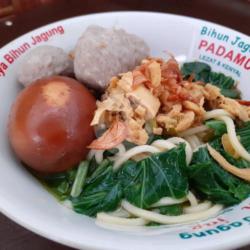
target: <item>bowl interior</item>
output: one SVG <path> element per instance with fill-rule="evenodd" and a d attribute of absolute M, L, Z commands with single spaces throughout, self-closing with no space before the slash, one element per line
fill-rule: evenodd
<path fill-rule="evenodd" d="M 118 12 L 114 13 L 98 14 L 78 17 L 57 22 L 35 30 L 15 40 L 4 47 L 0 51 L 0 149 L 1 154 L 0 161 L 1 170 L 0 181 L 0 208 L 3 213 L 24 226 L 44 236 L 62 243 L 84 249 L 166 249 L 166 245 L 172 249 L 181 249 L 185 243 L 185 249 L 222 249 L 241 245 L 249 242 L 250 230 L 249 226 L 250 218 L 249 214 L 250 204 L 250 198 L 239 205 L 228 209 L 218 216 L 209 220 L 186 225 L 154 228 L 147 228 L 143 230 L 126 232 L 109 230 L 96 225 L 91 218 L 77 214 L 58 203 L 20 164 L 10 150 L 6 131 L 10 107 L 17 94 L 21 89 L 16 80 L 16 73 L 23 56 L 33 48 L 44 44 L 55 45 L 63 48 L 67 51 L 71 51 L 82 32 L 91 24 L 96 24 L 107 27 L 123 28 L 129 32 L 141 36 L 149 45 L 153 56 L 167 57 L 167 53 L 172 53 L 181 62 L 186 61 L 197 60 L 209 63 L 214 70 L 224 72 L 240 82 L 239 86 L 245 99 L 250 99 L 250 92 L 247 85 L 250 77 L 249 37 L 240 33 L 212 23 L 185 17 L 157 13 L 135 12 Z M 203 241 L 201 246 L 201 239 L 211 239 L 211 241 Z"/>

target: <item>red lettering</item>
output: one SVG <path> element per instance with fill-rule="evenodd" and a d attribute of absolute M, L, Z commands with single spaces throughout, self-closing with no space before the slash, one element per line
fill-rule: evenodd
<path fill-rule="evenodd" d="M 218 224 L 218 222 L 217 221 L 213 221 L 209 223 L 204 224 L 208 227 L 210 227 Z"/>
<path fill-rule="evenodd" d="M 14 62 L 13 56 L 12 58 L 9 54 L 6 54 L 4 57 L 7 62 L 11 64 Z"/>
<path fill-rule="evenodd" d="M 193 227 L 191 228 L 194 230 L 201 229 L 203 227 L 199 224 L 198 224 Z"/>
<path fill-rule="evenodd" d="M 206 47 L 207 45 L 207 41 L 205 40 L 201 40 L 198 48 L 199 49 L 203 48 L 201 47 Z"/>
<path fill-rule="evenodd" d="M 197 230 L 207 227 L 211 227 L 217 225 L 219 225 L 223 223 L 229 223 L 229 221 L 225 219 L 218 217 L 218 218 L 213 221 L 212 221 L 209 223 L 200 224 L 196 224 L 196 225 L 192 227 L 192 230 Z"/>
<path fill-rule="evenodd" d="M 0 67 L 4 70 L 5 70 L 9 67 L 4 63 L 0 63 Z"/>
<path fill-rule="evenodd" d="M 233 62 L 237 64 L 242 65 L 243 61 L 244 62 L 246 58 L 246 56 L 241 55 L 243 54 L 238 53 L 234 59 Z"/>
<path fill-rule="evenodd" d="M 244 67 L 247 71 L 248 70 L 250 69 L 250 58 L 247 58 L 249 59 L 245 62 Z"/>
<path fill-rule="evenodd" d="M 218 56 L 222 56 L 225 52 L 225 50 L 226 50 L 224 46 L 220 45 L 217 49 L 215 54 Z"/>
<path fill-rule="evenodd" d="M 5 72 L 8 67 L 5 63 L 0 63 L 0 76 L 5 76 Z"/>
<path fill-rule="evenodd" d="M 233 50 L 231 50 L 225 54 L 224 58 L 228 58 L 231 62 L 233 58 Z"/>
<path fill-rule="evenodd" d="M 229 221 L 225 219 L 218 217 L 217 220 L 221 222 L 229 223 Z"/>
<path fill-rule="evenodd" d="M 206 51 L 208 51 L 206 52 L 211 51 L 211 53 L 214 53 L 214 49 L 215 47 L 214 43 L 212 43 L 207 47 Z"/>
<path fill-rule="evenodd" d="M 243 209 L 249 210 L 248 209 L 250 210 L 250 204 L 249 206 L 245 206 L 240 209 L 244 210 Z"/>
<path fill-rule="evenodd" d="M 1 68 L 0 69 L 0 76 L 5 76 L 4 70 Z"/>

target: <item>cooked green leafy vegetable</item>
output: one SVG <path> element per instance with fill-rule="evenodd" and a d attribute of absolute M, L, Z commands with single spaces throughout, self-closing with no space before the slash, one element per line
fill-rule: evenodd
<path fill-rule="evenodd" d="M 242 127 L 237 128 L 236 131 L 242 144 L 246 149 L 249 153 L 250 151 L 250 122 L 245 122 L 245 123 L 240 126 Z M 220 137 L 224 134 L 227 133 L 227 129 L 225 123 L 222 121 L 212 119 L 205 122 L 205 125 L 211 129 L 212 129 L 214 138 L 216 138 Z"/>
<path fill-rule="evenodd" d="M 103 170 L 104 172 L 104 168 L 105 170 L 108 166 L 112 165 L 111 161 L 107 159 L 105 159 L 96 167 L 95 171 L 93 171 L 91 175 L 88 176 L 92 176 L 90 177 L 92 178 L 88 179 L 88 182 L 95 177 L 102 173 Z"/>
<path fill-rule="evenodd" d="M 116 177 L 114 171 L 113 173 L 112 165 L 102 167 L 92 174 L 89 178 L 80 196 L 71 199 L 73 207 L 76 212 L 85 214 L 91 216 L 95 216 L 97 212 L 106 211 L 111 211 L 115 209 L 120 201 L 122 196 L 121 186 Z"/>
<path fill-rule="evenodd" d="M 158 226 L 162 225 L 162 224 L 155 222 L 152 221 L 147 224 L 146 225 L 146 226 L 151 227 Z"/>
<path fill-rule="evenodd" d="M 163 215 L 173 216 L 177 216 L 182 214 L 183 212 L 183 206 L 180 204 L 175 204 L 173 205 L 163 206 L 159 208 L 159 213 Z M 159 226 L 163 224 L 155 222 L 150 222 L 145 226 Z"/>
<path fill-rule="evenodd" d="M 99 164 L 97 163 L 95 157 L 91 157 L 93 158 L 89 160 L 88 175 L 90 175 L 97 169 Z"/>
<path fill-rule="evenodd" d="M 205 122 L 205 125 L 213 130 L 213 133 L 215 137 L 219 137 L 223 135 L 225 133 L 227 133 L 227 129 L 225 123 L 223 121 L 215 120 L 209 120 Z"/>
<path fill-rule="evenodd" d="M 132 161 L 126 162 L 121 168 L 121 170 L 118 175 L 123 188 L 124 197 L 130 202 L 135 205 L 142 208 L 149 208 L 154 203 L 164 196 L 169 196 L 175 198 L 182 198 L 188 193 L 188 180 L 185 172 L 186 164 L 185 147 L 183 143 L 181 145 L 164 153 L 154 154 L 138 162 Z"/>
<path fill-rule="evenodd" d="M 209 82 L 217 86 L 222 89 L 230 89 L 234 88 L 235 82 L 233 78 L 228 76 L 226 76 L 222 73 L 212 72 L 210 68 L 210 71 L 208 75 L 208 82 Z"/>
<path fill-rule="evenodd" d="M 209 120 L 205 122 L 205 125 L 213 130 L 214 138 L 219 138 L 219 140 L 213 140 L 212 143 L 216 145 L 213 146 L 216 146 L 220 148 L 220 139 L 222 135 L 228 132 L 225 124 L 223 121 L 215 120 Z M 250 122 L 246 122 L 243 124 L 238 128 L 236 128 L 236 132 L 238 137 L 239 137 L 240 141 L 245 149 L 249 152 L 250 152 Z"/>
<path fill-rule="evenodd" d="M 221 142 L 221 138 L 218 138 L 210 142 L 210 145 L 222 155 L 228 162 L 237 167 L 242 168 L 246 168 L 250 166 L 249 162 L 241 158 L 237 159 L 233 158 L 230 154 L 225 151 L 223 147 Z"/>
<path fill-rule="evenodd" d="M 185 80 L 191 76 L 193 76 L 195 81 L 202 81 L 206 83 L 210 83 L 220 88 L 223 95 L 227 97 L 233 98 L 235 99 L 240 98 L 240 92 L 236 89 L 235 85 L 236 85 L 234 80 L 232 77 L 224 75 L 223 73 L 217 73 L 212 71 L 210 66 L 208 64 L 200 62 L 192 62 L 188 63 L 184 63 L 181 70 Z"/>
<path fill-rule="evenodd" d="M 74 168 L 65 172 L 55 174 L 51 174 L 46 176 L 37 176 L 40 180 L 45 186 L 47 188 L 55 195 L 57 199 L 61 200 L 65 200 L 70 194 L 73 183 L 74 182 L 77 170 L 77 168 Z"/>
<path fill-rule="evenodd" d="M 191 76 L 192 75 L 196 81 L 201 81 L 208 82 L 209 80 L 209 75 L 211 71 L 211 67 L 207 64 L 206 63 L 198 62 L 194 61 L 196 62 L 192 62 L 184 63 L 181 69 L 182 75 L 183 73 L 184 78 L 187 78 Z"/>
<path fill-rule="evenodd" d="M 112 168 L 112 164 L 107 165 L 102 163 L 92 174 L 87 180 L 86 184 L 81 194 L 76 198 L 72 198 L 73 207 L 75 211 L 92 216 L 101 211 L 111 211 L 115 209 L 123 197 L 132 203 L 143 208 L 148 207 L 164 196 L 170 196 L 176 198 L 180 198 L 186 195 L 188 191 L 188 183 L 185 171 L 186 166 L 185 147 L 182 143 L 180 146 L 169 151 L 151 156 L 138 162 L 130 161 L 126 162 L 118 173 L 113 172 Z"/>
<path fill-rule="evenodd" d="M 231 205 L 236 204 L 245 199 L 250 195 L 250 184 L 233 175 L 226 171 L 219 165 L 215 162 L 209 154 L 207 148 L 201 148 L 193 154 L 194 156 L 192 161 L 192 165 L 188 167 L 188 171 L 191 185 L 195 189 L 203 196 L 208 199 L 214 202 L 226 205 Z M 239 167 L 243 167 L 242 165 L 244 161 L 242 160 L 236 160 L 224 151 L 220 143 L 219 138 L 210 144 L 217 150 L 230 162 Z"/>
<path fill-rule="evenodd" d="M 172 216 L 177 216 L 182 214 L 183 212 L 183 208 L 181 204 L 173 204 L 175 205 L 164 206 L 159 208 L 159 210 L 160 214 Z"/>
<path fill-rule="evenodd" d="M 240 127 L 242 128 L 237 129 L 237 134 L 239 137 L 242 144 L 246 150 L 250 153 L 250 121 L 248 122 L 247 122 Z"/>

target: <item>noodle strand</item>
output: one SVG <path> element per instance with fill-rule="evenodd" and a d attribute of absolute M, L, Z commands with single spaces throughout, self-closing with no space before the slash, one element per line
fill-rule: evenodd
<path fill-rule="evenodd" d="M 244 159 L 248 161 L 250 161 L 250 155 L 247 151 L 242 145 L 239 140 L 236 133 L 235 126 L 233 120 L 229 117 L 223 116 L 219 116 L 221 117 L 217 117 L 217 119 L 225 122 L 227 129 L 227 131 L 231 144 L 236 152 Z"/>
<path fill-rule="evenodd" d="M 139 217 L 149 221 L 152 221 L 157 222 L 163 224 L 171 224 L 189 222 L 196 220 L 209 218 L 208 217 L 216 215 L 218 212 L 222 210 L 223 206 L 221 205 L 215 205 L 208 209 L 204 211 L 198 212 L 194 214 L 184 214 L 177 216 L 170 216 L 159 214 L 154 212 L 139 208 L 131 204 L 128 201 L 124 200 L 122 202 L 122 207 L 132 214 Z"/>
<path fill-rule="evenodd" d="M 223 109 L 214 109 L 216 110 L 209 111 L 205 113 L 204 118 L 206 120 L 212 119 L 215 118 L 222 116 L 227 116 L 231 117 L 231 116 L 228 112 Z"/>
<path fill-rule="evenodd" d="M 209 209 L 212 205 L 213 204 L 209 201 L 205 201 L 205 202 L 199 204 L 195 206 L 193 206 L 185 207 L 183 210 L 185 214 L 190 214 L 199 212 Z"/>
<path fill-rule="evenodd" d="M 96 217 L 97 221 L 103 222 L 105 223 L 118 225 L 135 226 L 142 226 L 147 224 L 148 222 L 147 220 L 140 218 L 125 218 L 114 216 L 104 212 L 99 212 Z"/>
<path fill-rule="evenodd" d="M 187 196 L 188 201 L 190 202 L 191 206 L 197 206 L 198 205 L 198 201 L 195 196 L 190 190 Z"/>
<path fill-rule="evenodd" d="M 189 141 L 188 143 L 185 139 L 178 137 L 172 137 L 168 139 L 167 140 L 167 141 L 172 143 L 176 145 L 177 145 L 181 143 L 185 143 L 186 147 L 185 148 L 186 154 L 187 164 L 189 164 L 190 163 L 192 159 L 193 151 L 189 143 Z"/>
<path fill-rule="evenodd" d="M 121 165 L 129 159 L 134 156 L 140 153 L 146 153 L 144 152 L 155 153 L 159 153 L 160 151 L 159 149 L 153 146 L 147 145 L 143 145 L 141 146 L 137 146 L 125 152 L 124 155 L 120 156 L 114 163 L 113 169 L 116 170 L 118 170 Z"/>
<path fill-rule="evenodd" d="M 187 201 L 187 197 L 186 197 L 179 199 L 175 199 L 171 197 L 164 197 L 162 198 L 157 202 L 150 206 L 153 207 L 167 206 L 169 205 L 180 204 L 186 201 Z"/>

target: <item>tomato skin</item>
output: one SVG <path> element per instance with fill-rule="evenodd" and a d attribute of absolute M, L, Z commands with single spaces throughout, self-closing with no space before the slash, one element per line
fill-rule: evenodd
<path fill-rule="evenodd" d="M 13 104 L 9 118 L 8 131 L 10 143 L 17 156 L 26 164 L 30 167 L 38 171 L 48 173 L 58 172 L 66 170 L 74 166 L 85 157 L 88 151 L 87 147 L 91 141 L 95 138 L 94 131 L 90 125 L 94 112 L 96 108 L 95 99 L 85 87 L 75 80 L 67 77 L 58 76 L 55 76 L 44 79 L 38 80 L 23 90 L 18 96 Z"/>

